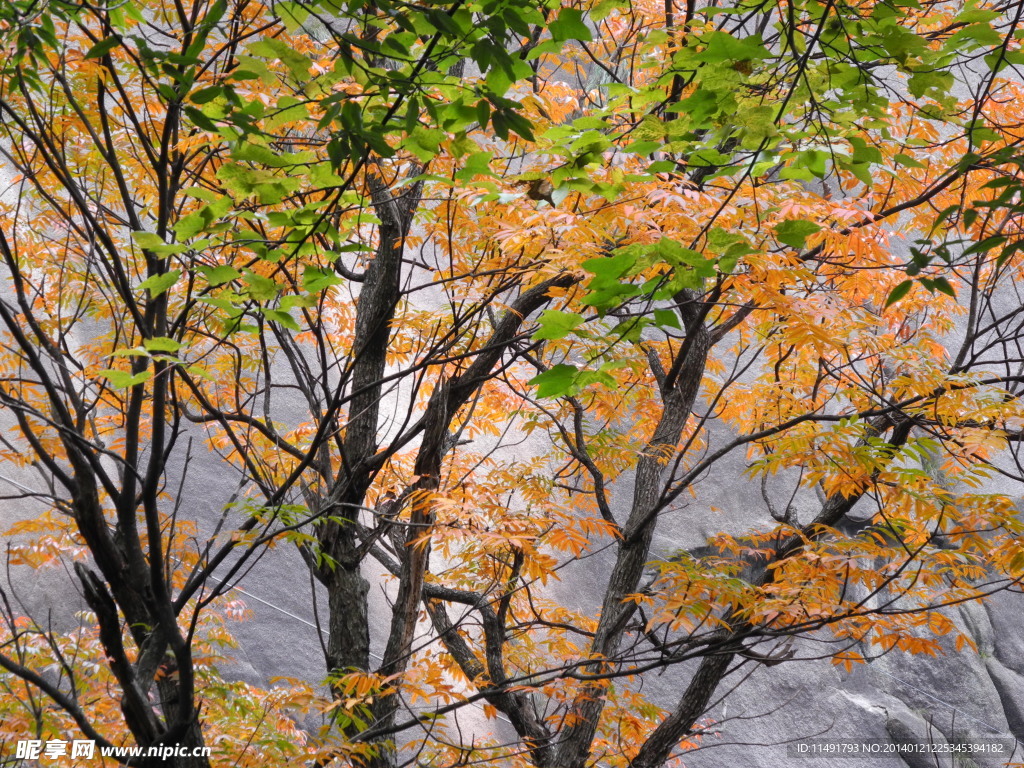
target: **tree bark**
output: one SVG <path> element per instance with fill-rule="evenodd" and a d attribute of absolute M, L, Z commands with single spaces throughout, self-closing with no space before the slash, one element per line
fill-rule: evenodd
<path fill-rule="evenodd" d="M 604 597 L 598 627 L 589 654 L 599 660 L 585 669 L 592 673 L 604 672 L 614 666 L 627 624 L 636 607 L 625 598 L 637 591 L 649 556 L 663 490 L 663 481 L 666 459 L 674 454 L 698 393 L 710 346 L 710 336 L 704 324 L 704 315 L 693 292 L 687 291 L 681 296 L 687 333 L 686 341 L 675 363 L 675 381 L 668 381 L 663 393 L 663 408 L 660 420 L 637 465 L 634 496 L 629 517 L 623 528 L 616 558 Z M 605 703 L 605 682 L 594 682 L 585 685 L 572 704 L 571 718 L 560 734 L 555 764 L 561 768 L 585 768 Z"/>
<path fill-rule="evenodd" d="M 693 733 L 697 720 L 706 713 L 708 702 L 727 672 L 730 664 L 735 657 L 742 635 L 752 628 L 748 623 L 737 623 L 716 645 L 718 649 L 705 656 L 673 711 L 662 721 L 643 745 L 631 764 L 632 768 L 655 768 L 663 765 L 670 759 L 682 740 Z M 779 544 L 771 561 L 778 562 L 798 555 L 807 541 L 821 537 L 823 529 L 834 527 L 863 496 L 863 492 L 849 496 L 835 495 L 827 498 L 816 518 L 803 528 L 801 535 L 791 536 Z M 890 446 L 901 447 L 908 438 L 913 423 L 909 420 L 897 422 L 890 440 Z M 752 583 L 760 587 L 770 584 L 778 570 L 761 567 Z M 886 420 L 881 419 L 869 425 L 867 437 L 877 437 L 883 430 Z M 866 437 L 860 443 L 866 444 Z"/>

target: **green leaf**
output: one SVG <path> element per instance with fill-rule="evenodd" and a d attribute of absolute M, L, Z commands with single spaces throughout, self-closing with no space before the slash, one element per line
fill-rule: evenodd
<path fill-rule="evenodd" d="M 182 244 L 166 244 L 157 234 L 146 232 L 132 232 L 132 239 L 142 248 L 158 256 L 167 256 L 173 254 L 181 253 L 189 250 L 189 246 Z"/>
<path fill-rule="evenodd" d="M 308 264 L 303 270 L 302 285 L 303 290 L 309 293 L 318 293 L 334 285 L 342 284 L 344 281 L 331 270 L 322 269 Z"/>
<path fill-rule="evenodd" d="M 173 353 L 178 351 L 182 346 L 181 342 L 171 338 L 165 337 L 155 337 L 143 340 L 143 346 L 149 352 L 162 352 Z"/>
<path fill-rule="evenodd" d="M 653 313 L 656 324 L 662 327 L 671 327 L 677 329 L 681 329 L 681 325 L 677 314 L 674 310 L 664 309 L 655 309 Z"/>
<path fill-rule="evenodd" d="M 940 277 L 936 278 L 920 277 L 919 282 L 927 289 L 933 293 L 937 291 L 953 297 L 957 296 L 955 291 L 946 278 Z"/>
<path fill-rule="evenodd" d="M 996 247 L 1001 246 L 1008 240 L 1007 236 L 1003 235 L 993 235 L 973 244 L 964 250 L 963 256 L 972 255 L 978 253 L 984 253 Z"/>
<path fill-rule="evenodd" d="M 705 50 L 699 53 L 694 57 L 699 61 L 710 63 L 717 63 L 755 60 L 768 58 L 771 54 L 763 44 L 760 36 L 756 35 L 744 38 L 737 38 L 727 33 L 719 31 L 715 31 L 703 36 L 702 40 L 706 45 Z"/>
<path fill-rule="evenodd" d="M 268 37 L 249 45 L 247 50 L 256 55 L 271 59 L 279 59 L 288 69 L 294 78 L 301 81 L 308 78 L 311 64 L 311 60 L 283 41 Z"/>
<path fill-rule="evenodd" d="M 918 55 L 924 52 L 928 46 L 924 38 L 905 28 L 897 25 L 890 25 L 881 30 L 879 36 L 882 47 L 892 58 L 901 63 L 906 63 L 909 57 Z"/>
<path fill-rule="evenodd" d="M 174 225 L 174 229 L 177 236 L 183 240 L 187 240 L 193 237 L 201 231 L 209 223 L 208 218 L 213 218 L 202 215 L 207 211 L 207 207 L 187 215 L 183 217 Z"/>
<path fill-rule="evenodd" d="M 139 356 L 148 357 L 149 353 L 144 346 L 137 346 L 133 348 L 115 350 L 110 356 L 117 357 L 132 357 Z"/>
<path fill-rule="evenodd" d="M 936 290 L 940 292 L 955 298 L 956 294 L 955 290 L 945 277 L 939 277 L 934 279 L 933 283 Z"/>
<path fill-rule="evenodd" d="M 145 290 L 149 291 L 151 297 L 156 298 L 165 292 L 178 281 L 181 273 L 180 270 L 175 269 L 162 274 L 154 275 L 142 282 L 138 287 L 139 290 Z"/>
<path fill-rule="evenodd" d="M 935 98 L 942 98 L 949 94 L 954 84 L 954 76 L 951 72 L 937 71 L 924 71 L 914 73 L 907 81 L 908 90 L 916 97 L 931 96 Z"/>
<path fill-rule="evenodd" d="M 556 397 L 568 394 L 574 389 L 575 380 L 578 370 L 574 365 L 558 364 L 530 380 L 529 384 L 537 387 L 537 396 L 541 398 Z"/>
<path fill-rule="evenodd" d="M 421 162 L 426 163 L 432 159 L 438 154 L 441 142 L 446 138 L 446 133 L 438 129 L 418 127 L 413 130 L 404 143 L 405 148 L 417 156 Z"/>
<path fill-rule="evenodd" d="M 549 31 L 555 41 L 576 40 L 587 42 L 593 39 L 591 31 L 583 20 L 583 13 L 580 9 L 568 8 L 562 8 L 557 18 L 551 21 L 549 25 Z"/>
<path fill-rule="evenodd" d="M 926 166 L 911 156 L 900 153 L 893 156 L 897 164 L 912 168 L 925 168 Z"/>
<path fill-rule="evenodd" d="M 822 178 L 826 175 L 827 169 L 827 164 L 830 158 L 829 153 L 821 150 L 813 149 L 800 151 L 792 167 L 809 171 L 814 176 Z"/>
<path fill-rule="evenodd" d="M 535 340 L 551 340 L 563 338 L 580 325 L 585 322 L 585 318 L 579 315 L 555 310 L 545 310 L 538 319 L 539 329 L 531 336 Z"/>
<path fill-rule="evenodd" d="M 492 153 L 483 151 L 470 154 L 463 162 L 463 166 L 460 170 L 456 172 L 455 177 L 461 180 L 471 180 L 479 175 L 488 176 L 492 177 L 496 175 L 491 169 L 490 164 L 492 157 Z"/>
<path fill-rule="evenodd" d="M 987 22 L 997 19 L 1000 15 L 999 11 L 987 9 L 970 8 L 961 12 L 954 18 L 954 22 L 963 24 Z"/>
<path fill-rule="evenodd" d="M 98 372 L 104 377 L 116 388 L 122 389 L 136 386 L 145 382 L 151 378 L 154 373 L 150 370 L 146 370 L 134 375 L 127 371 L 109 369 L 105 369 Z"/>
<path fill-rule="evenodd" d="M 615 255 L 585 260 L 582 264 L 583 268 L 600 278 L 617 280 L 631 270 L 636 263 L 637 257 L 636 252 L 620 249 Z"/>
<path fill-rule="evenodd" d="M 868 188 L 873 184 L 873 178 L 870 172 L 870 166 L 866 163 L 843 163 L 842 167 L 851 172 Z"/>
<path fill-rule="evenodd" d="M 884 160 L 882 154 L 879 149 L 862 138 L 857 136 L 850 136 L 848 140 L 853 150 L 852 155 L 852 160 L 856 163 L 880 163 Z"/>
<path fill-rule="evenodd" d="M 254 194 L 258 196 L 260 203 L 271 205 L 278 203 L 286 196 L 301 186 L 300 180 L 293 178 L 280 176 L 271 171 L 248 168 L 238 163 L 227 163 L 217 170 L 217 177 L 223 182 L 225 187 L 238 198 L 246 198 Z"/>
<path fill-rule="evenodd" d="M 1005 246 L 996 261 L 997 267 L 1001 267 L 1013 254 L 1021 250 L 1024 250 L 1024 241 L 1017 241 Z"/>
<path fill-rule="evenodd" d="M 185 370 L 191 375 L 197 376 L 209 381 L 217 381 L 217 376 L 212 373 L 205 367 L 196 365 L 192 365 Z"/>
<path fill-rule="evenodd" d="M 776 236 L 779 241 L 796 249 L 802 249 L 808 236 L 821 230 L 821 226 L 812 222 L 801 220 L 788 220 L 780 223 L 776 226 Z"/>
<path fill-rule="evenodd" d="M 287 312 L 282 310 L 276 309 L 261 308 L 259 311 L 269 320 L 276 322 L 288 329 L 295 331 L 299 331 L 300 327 L 296 320 Z"/>
<path fill-rule="evenodd" d="M 277 2 L 274 9 L 285 25 L 289 32 L 294 33 L 299 30 L 308 18 L 311 13 L 303 2 Z"/>
<path fill-rule="evenodd" d="M 142 249 L 152 250 L 165 245 L 164 241 L 156 234 L 148 232 L 132 232 L 132 238 Z"/>
<path fill-rule="evenodd" d="M 248 295 L 252 298 L 258 301 L 270 301 L 278 295 L 279 287 L 275 281 L 257 274 L 247 269 L 244 274 L 244 282 L 246 285 Z"/>
<path fill-rule="evenodd" d="M 779 173 L 779 178 L 785 180 L 814 181 L 815 175 L 809 169 L 795 165 L 782 168 Z"/>
<path fill-rule="evenodd" d="M 613 10 L 625 7 L 629 7 L 628 3 L 623 0 L 600 0 L 591 7 L 590 15 L 593 20 L 599 22 L 608 16 Z"/>
<path fill-rule="evenodd" d="M 214 267 L 209 267 L 201 266 L 197 268 L 204 276 L 210 286 L 218 286 L 229 282 L 241 276 L 241 273 L 233 267 L 226 265 L 221 265 Z"/>
<path fill-rule="evenodd" d="M 266 130 L 273 131 L 291 122 L 309 119 L 309 112 L 307 104 L 293 97 L 286 95 L 280 98 L 272 111 L 268 115 L 264 124 Z"/>
<path fill-rule="evenodd" d="M 491 124 L 496 136 L 503 141 L 507 141 L 509 133 L 507 124 L 502 111 L 495 111 L 491 117 Z"/>
<path fill-rule="evenodd" d="M 999 46 L 1002 42 L 1002 36 L 988 23 L 979 23 L 970 24 L 961 29 L 948 39 L 947 46 L 954 48 L 961 46 L 967 51 L 977 47 L 990 47 Z"/>
<path fill-rule="evenodd" d="M 885 309 L 891 306 L 908 294 L 912 287 L 914 281 L 910 279 L 907 279 L 898 284 L 890 293 L 885 303 Z"/>
<path fill-rule="evenodd" d="M 120 44 L 122 41 L 120 36 L 114 35 L 98 42 L 90 48 L 85 55 L 85 59 L 93 59 L 103 57 Z"/>
<path fill-rule="evenodd" d="M 304 308 L 315 307 L 318 303 L 318 298 L 317 294 L 289 294 L 280 299 L 279 308 L 284 311 L 288 311 L 293 308 L 297 307 Z"/>
<path fill-rule="evenodd" d="M 492 121 L 497 120 L 500 115 L 503 118 L 506 129 L 506 139 L 507 137 L 507 130 L 511 130 L 527 141 L 534 141 L 533 124 L 525 117 L 512 109 L 508 109 L 500 112 L 495 112 Z"/>
<path fill-rule="evenodd" d="M 224 93 L 224 88 L 221 86 L 209 86 L 194 91 L 189 95 L 189 99 L 196 104 L 205 104 L 212 101 Z"/>

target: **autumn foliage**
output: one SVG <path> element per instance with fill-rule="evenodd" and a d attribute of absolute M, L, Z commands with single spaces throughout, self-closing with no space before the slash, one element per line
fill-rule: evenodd
<path fill-rule="evenodd" d="M 401 765 L 662 766 L 700 742 L 718 683 L 748 664 L 799 663 L 802 637 L 828 630 L 832 661 L 847 668 L 880 654 L 970 651 L 971 641 L 943 608 L 1020 586 L 1024 541 L 1012 491 L 1021 481 L 1021 142 L 1021 3 L 804 1 L 700 7 L 668 1 L 380 3 L 124 0 L 86 4 L 16 0 L 0 7 L 0 146 L 7 182 L 0 204 L 0 421 L 3 473 L 19 517 L 7 520 L 9 578 L 0 607 L 0 740 L 91 738 L 104 745 L 208 744 L 214 758 L 181 758 L 180 765 Z M 233 588 L 270 546 L 295 548 L 306 567 L 279 575 L 305 596 L 316 581 L 325 637 L 320 678 L 231 683 L 232 625 L 246 610 Z M 71 630 L 18 602 L 17 580 L 61 566 L 86 607 Z M 197 463 L 232 479 L 217 522 L 197 518 L 182 490 Z M 719 533 L 709 510 L 721 489 L 753 489 L 762 501 Z M 560 603 L 578 564 L 601 563 L 592 610 Z M 667 668 L 680 681 L 675 701 L 649 699 L 642 680 Z M 459 719 L 482 712 L 496 726 L 487 738 L 459 739 Z M 369 580 L 383 572 L 388 601 L 375 604 Z M 694 545 L 666 548 L 663 534 Z"/>

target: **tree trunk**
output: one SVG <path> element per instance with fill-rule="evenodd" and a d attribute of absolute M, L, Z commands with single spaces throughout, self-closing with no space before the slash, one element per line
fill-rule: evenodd
<path fill-rule="evenodd" d="M 693 732 L 693 728 L 699 718 L 706 712 L 708 703 L 734 657 L 733 652 L 721 652 L 704 657 L 674 711 L 660 723 L 631 762 L 631 768 L 658 768 L 667 762 L 682 740 Z"/>
<path fill-rule="evenodd" d="M 168 747 L 184 747 L 187 751 L 189 756 L 171 756 L 167 758 L 154 757 L 147 760 L 146 765 L 155 768 L 166 768 L 170 765 L 174 768 L 210 768 L 210 761 L 208 757 L 196 755 L 205 745 L 200 720 L 201 713 L 197 707 L 194 711 L 192 721 L 187 727 L 183 736 L 174 743 L 167 743 Z M 170 723 L 176 720 L 178 688 L 177 680 L 172 676 L 161 676 L 156 681 L 157 689 L 162 702 L 166 722 Z"/>
<path fill-rule="evenodd" d="M 369 633 L 368 600 L 369 582 L 360 574 L 358 563 L 354 567 L 339 563 L 328 576 L 329 612 L 328 666 L 332 673 L 343 673 L 354 669 L 369 670 Z"/>
<path fill-rule="evenodd" d="M 710 336 L 693 292 L 687 291 L 680 298 L 688 334 L 685 345 L 680 351 L 672 371 L 676 381 L 668 380 L 663 389 L 663 409 L 660 420 L 637 465 L 634 495 L 629 517 L 622 529 L 622 536 L 604 598 L 599 624 L 590 649 L 591 655 L 600 660 L 585 668 L 593 674 L 605 671 L 615 664 L 627 624 L 636 606 L 626 596 L 636 592 L 650 555 L 649 551 L 657 522 L 664 486 L 665 457 L 675 451 L 697 395 L 711 343 Z M 585 768 L 605 703 L 605 681 L 587 684 L 573 702 L 571 723 L 562 730 L 555 764 L 561 768 Z"/>

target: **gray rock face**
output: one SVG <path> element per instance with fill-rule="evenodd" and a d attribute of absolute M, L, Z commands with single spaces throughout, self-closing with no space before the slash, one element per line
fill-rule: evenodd
<path fill-rule="evenodd" d="M 985 604 L 965 604 L 949 613 L 978 646 L 959 653 L 949 643 L 945 655 L 911 657 L 895 652 L 847 672 L 818 657 L 831 651 L 825 631 L 797 644 L 796 660 L 769 667 L 750 660 L 742 663 L 719 688 L 701 747 L 683 757 L 687 768 L 718 768 L 722 766 L 820 768 L 835 766 L 893 768 L 989 768 L 1004 764 L 1014 751 L 1015 739 L 1024 740 L 1024 601 L 1019 593 L 994 594 Z M 254 614 L 250 620 L 230 627 L 241 644 L 227 675 L 260 684 L 275 676 L 293 676 L 318 683 L 324 676 L 324 661 L 310 594 L 314 588 L 322 610 L 327 597 L 311 584 L 295 549 L 284 546 L 269 550 L 244 577 L 236 594 Z M 666 516 L 654 548 L 661 557 L 706 543 L 706 535 L 718 530 L 745 530 L 754 518 L 764 518 L 764 502 L 754 482 L 705 491 L 691 506 Z M 61 572 L 32 572 L 30 579 L 17 570 L 12 574 L 26 606 L 37 612 L 55 606 L 54 622 L 68 621 L 80 605 Z M 552 596 L 579 610 L 597 610 L 608 557 L 599 555 L 571 565 L 551 587 Z M 197 461 L 186 484 L 190 512 L 198 518 L 202 531 L 213 531 L 221 499 L 229 496 L 233 487 Z M 831 743 L 903 745 L 908 751 L 855 758 L 798 749 Z M 662 704 L 676 700 L 685 669 L 645 681 L 646 691 Z M 913 750 L 931 744 L 949 747 L 974 743 L 1002 746 L 1002 754 L 927 753 Z M 485 720 L 475 709 L 460 719 L 464 738 L 501 729 L 503 724 Z M 379 573 L 367 574 L 377 615 L 385 617 L 388 609 L 387 580 Z M 741 477 L 744 463 L 739 456 L 728 459 L 729 476 Z M 372 628 L 378 653 L 387 629 L 384 621 Z M 814 499 L 797 495 L 796 510 L 813 507 Z M 4 524 L 31 512 L 6 509 Z M 1015 760 L 1024 760 L 1018 747 Z M 773 481 L 785 486 L 784 476 Z"/>
<path fill-rule="evenodd" d="M 985 664 L 1000 701 L 1009 731 L 1019 741 L 1024 742 L 1024 677 L 1005 667 L 996 658 L 985 658 Z"/>
<path fill-rule="evenodd" d="M 684 757 L 688 768 L 714 768 L 721 765 L 818 767 L 873 765 L 897 768 L 930 768 L 952 766 L 985 768 L 1003 765 L 1011 758 L 1021 761 L 1021 726 L 1024 721 L 1024 677 L 1002 664 L 994 653 L 1008 648 L 989 620 L 990 611 L 975 605 L 958 608 L 958 621 L 978 643 L 980 653 L 948 651 L 936 658 L 893 653 L 845 672 L 826 661 L 788 662 L 773 668 L 759 668 L 712 714 L 719 722 L 718 737 L 700 751 Z M 798 755 L 788 741 L 800 744 L 883 742 L 902 751 L 868 758 Z M 1008 608 L 1016 596 L 1007 594 L 994 601 L 991 611 Z M 1013 614 L 1005 614 L 1000 628 L 1009 628 Z M 995 752 L 969 753 L 978 746 Z M 810 644 L 803 644 L 800 655 L 811 650 Z M 1011 642 L 1020 640 L 1016 629 Z"/>
<path fill-rule="evenodd" d="M 994 636 L 999 642 L 993 642 L 992 653 L 1007 668 L 1024 675 L 1024 637 L 1022 596 L 1018 593 L 1007 593 L 994 596 L 983 606 Z"/>
<path fill-rule="evenodd" d="M 894 768 L 993 767 L 1024 756 L 1015 739 L 1024 740 L 1024 597 L 1010 592 L 993 595 L 984 605 L 966 604 L 950 613 L 976 643 L 978 651 L 956 652 L 951 644 L 939 658 L 893 653 L 847 672 L 818 657 L 830 651 L 826 632 L 798 643 L 796 660 L 769 667 L 748 660 L 737 667 L 717 691 L 701 747 L 683 757 L 688 768 L 736 766 L 743 768 L 824 768 L 835 766 Z M 249 606 L 253 619 L 231 627 L 241 646 L 226 673 L 257 684 L 278 676 L 292 676 L 318 682 L 325 676 L 324 658 L 311 593 L 325 607 L 326 595 L 309 581 L 304 564 L 292 548 L 281 547 L 268 551 L 240 581 L 237 596 Z M 723 530 L 738 533 L 769 522 L 763 490 L 743 477 L 747 465 L 740 450 L 715 465 L 716 474 L 734 481 L 701 483 L 689 506 L 666 513 L 656 535 L 654 554 L 668 558 L 679 550 L 705 546 L 708 536 Z M 66 574 L 55 571 L 29 573 L 15 569 L 11 574 L 25 607 L 39 617 L 51 608 L 54 627 L 70 625 L 82 602 L 67 586 Z M 186 512 L 198 521 L 201 533 L 212 533 L 223 504 L 234 489 L 215 462 L 199 459 L 191 468 L 186 487 Z M 606 552 L 571 564 L 550 588 L 551 596 L 578 611 L 596 612 L 610 559 Z M 791 500 L 795 518 L 807 521 L 818 503 L 811 491 L 794 492 L 794 477 L 773 476 L 764 492 L 785 506 Z M 388 583 L 382 573 L 367 573 L 379 623 L 370 629 L 378 654 L 387 631 Z M 645 682 L 653 699 L 666 704 L 676 700 L 686 669 Z M 828 751 L 828 744 L 869 744 L 905 747 L 856 758 Z M 464 739 L 503 728 L 471 712 L 460 719 Z M 975 743 L 1004 748 L 996 754 L 954 752 L 953 747 Z M 34 511 L 10 507 L 0 510 L 3 527 Z M 950 749 L 933 755 L 921 750 L 929 744 Z M 13 477 L 30 485 L 38 479 L 26 472 Z M 631 495 L 628 481 L 616 490 L 623 499 Z M 871 513 L 855 508 L 853 518 L 866 521 Z"/>
<path fill-rule="evenodd" d="M 986 604 L 965 604 L 948 613 L 976 644 L 978 652 L 967 649 L 959 653 L 949 643 L 945 654 L 934 658 L 894 652 L 847 671 L 818 656 L 831 652 L 826 631 L 796 644 L 796 660 L 770 667 L 748 660 L 739 665 L 717 691 L 701 747 L 683 758 L 686 767 L 799 768 L 953 768 L 996 768 L 1012 754 L 1014 738 L 1024 740 L 1024 598 L 1010 592 L 993 595 Z M 284 546 L 269 550 L 240 582 L 237 596 L 252 611 L 252 619 L 230 626 L 241 646 L 227 674 L 258 684 L 276 676 L 294 676 L 318 683 L 324 676 L 324 662 L 305 568 L 294 549 Z M 720 530 L 744 530 L 754 517 L 764 517 L 763 500 L 755 484 L 748 482 L 707 492 L 688 508 L 667 516 L 656 540 L 656 552 L 662 556 L 705 543 L 707 534 Z M 551 587 L 551 596 L 579 610 L 597 610 L 608 561 L 600 554 L 571 565 Z M 799 751 L 800 745 L 824 744 L 945 745 L 992 741 L 1003 745 L 1002 759 L 989 755 L 929 754 L 911 751 L 854 757 Z M 217 496 L 227 497 L 232 489 L 198 464 L 187 486 L 203 530 L 211 530 L 218 515 Z M 646 680 L 644 690 L 663 705 L 677 699 L 686 669 Z M 50 603 L 63 574 L 52 573 L 45 580 L 23 584 L 29 603 L 39 607 Z M 501 730 L 503 723 L 485 720 L 475 709 L 459 720 L 465 737 Z M 380 617 L 388 615 L 388 581 L 380 574 L 369 574 L 372 600 Z M 383 621 L 373 629 L 376 652 L 380 652 L 387 629 Z M 729 458 L 730 476 L 742 476 L 742 457 Z M 798 495 L 795 506 L 813 507 L 814 499 Z M 317 587 L 317 602 L 323 610 L 327 597 Z M 1015 759 L 1024 760 L 1019 748 Z"/>

